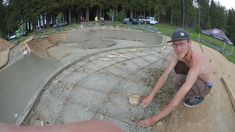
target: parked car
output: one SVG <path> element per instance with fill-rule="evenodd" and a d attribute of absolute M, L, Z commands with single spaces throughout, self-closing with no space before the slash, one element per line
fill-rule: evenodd
<path fill-rule="evenodd" d="M 27 36 L 28 35 L 27 31 L 18 29 L 19 30 L 14 31 L 16 32 L 10 33 L 8 34 L 7 39 L 9 40 L 13 40 L 18 39 L 22 36 Z"/>
<path fill-rule="evenodd" d="M 138 21 L 137 19 L 128 18 L 124 18 L 123 21 L 124 24 L 127 24 L 140 25 L 144 23 L 142 21 Z"/>
<path fill-rule="evenodd" d="M 149 24 L 155 24 L 153 25 L 158 24 L 158 20 L 157 22 L 154 17 L 150 17 L 149 20 L 150 18 Z"/>
<path fill-rule="evenodd" d="M 154 17 L 146 17 L 146 19 L 142 18 L 138 20 L 140 21 L 146 24 L 146 23 L 151 24 L 155 24 L 153 25 L 158 24 L 158 20 L 157 22 Z"/>
<path fill-rule="evenodd" d="M 124 18 L 123 21 L 124 24 L 130 24 L 131 22 L 130 18 Z"/>
<path fill-rule="evenodd" d="M 10 35 L 8 36 L 8 40 L 11 40 L 16 39 L 16 35 L 14 34 L 15 35 Z"/>

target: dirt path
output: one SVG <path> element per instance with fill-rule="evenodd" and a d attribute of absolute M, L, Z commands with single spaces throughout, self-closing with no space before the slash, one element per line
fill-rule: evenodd
<path fill-rule="evenodd" d="M 224 76 L 228 79 L 228 83 L 233 90 L 235 87 L 234 79 L 235 69 L 235 65 L 229 62 L 226 58 L 216 51 L 207 47 L 203 46 L 204 53 L 210 58 L 212 63 L 214 67 L 213 75 L 213 79 L 215 84 L 209 96 L 207 96 L 205 102 L 197 107 L 191 108 L 185 108 L 182 103 L 169 117 L 170 118 L 168 123 L 160 122 L 155 126 L 157 131 L 162 131 L 173 132 L 171 131 L 180 132 L 198 132 L 198 131 L 202 132 L 206 131 L 207 132 L 219 132 L 224 131 L 231 132 L 235 130 L 235 114 L 228 95 L 226 91 L 224 86 L 221 81 L 221 77 Z M 195 46 L 199 48 L 198 44 L 194 43 Z"/>
<path fill-rule="evenodd" d="M 64 33 L 59 33 L 47 36 L 47 37 L 40 38 L 36 39 L 32 39 L 29 41 L 27 43 L 32 52 L 37 55 L 44 58 L 48 58 L 52 57 L 48 51 L 51 48 L 57 46 L 60 42 L 64 40 L 67 35 L 67 33 L 63 32 Z"/>
<path fill-rule="evenodd" d="M 14 46 L 13 44 L 5 40 L 0 38 L 0 67 L 2 67 L 6 64 L 8 60 L 8 56 L 10 48 Z"/>
<path fill-rule="evenodd" d="M 5 40 L 1 39 L 0 40 L 0 68 L 1 66 L 4 70 L 4 68 L 8 67 L 13 64 L 19 60 L 23 58 L 23 55 L 22 55 L 24 47 L 26 46 L 24 45 L 34 37 L 32 36 L 30 37 L 19 44 L 15 46 L 15 45 Z"/>

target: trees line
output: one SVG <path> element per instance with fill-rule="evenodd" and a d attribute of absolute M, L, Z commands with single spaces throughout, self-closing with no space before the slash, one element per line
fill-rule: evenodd
<path fill-rule="evenodd" d="M 114 14 L 117 20 L 120 20 L 124 17 L 130 17 L 137 18 L 140 16 L 146 17 L 147 16 L 155 16 L 160 23 L 166 23 L 182 27 L 192 27 L 197 30 L 204 29 L 214 28 L 216 27 L 224 30 L 229 37 L 235 42 L 235 12 L 233 9 L 227 10 L 221 5 L 213 0 L 144 0 L 29 0 L 0 0 L 0 30 L 1 36 L 5 36 L 9 33 L 13 32 L 23 25 L 22 29 L 25 28 L 29 31 L 36 30 L 39 26 L 43 26 L 44 28 L 52 26 L 56 23 L 56 17 L 58 20 L 58 14 L 62 13 L 62 17 L 63 21 L 67 21 L 69 23 L 73 23 L 80 22 L 81 16 L 89 20 L 94 20 L 95 16 L 103 17 L 107 20 L 110 20 L 110 14 Z"/>

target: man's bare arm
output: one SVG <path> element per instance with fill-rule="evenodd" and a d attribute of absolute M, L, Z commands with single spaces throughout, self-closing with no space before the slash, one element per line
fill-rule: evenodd
<path fill-rule="evenodd" d="M 158 80 L 155 84 L 153 88 L 149 93 L 143 100 L 142 102 L 142 106 L 144 107 L 148 106 L 151 102 L 156 93 L 160 90 L 165 83 L 170 73 L 177 63 L 177 59 L 175 55 L 173 55 L 171 59 L 171 61 L 167 68 L 166 69 Z"/>
<path fill-rule="evenodd" d="M 170 63 L 167 68 L 163 73 L 156 83 L 155 83 L 154 87 L 150 93 L 151 94 L 155 95 L 163 86 L 165 83 L 169 75 L 175 66 L 177 62 L 175 61 L 174 61 Z"/>
<path fill-rule="evenodd" d="M 156 116 L 157 120 L 159 120 L 167 115 L 172 111 L 178 106 L 179 102 L 181 102 L 185 96 L 191 88 L 195 82 L 199 74 L 199 68 L 191 68 L 189 71 L 185 82 L 182 86 L 177 92 L 175 96 L 165 108 Z"/>
<path fill-rule="evenodd" d="M 197 66 L 195 67 L 191 67 L 186 78 L 186 80 L 184 84 L 182 86 L 178 91 L 175 96 L 170 102 L 159 114 L 152 117 L 148 119 L 141 121 L 139 124 L 144 127 L 147 127 L 154 124 L 154 123 L 158 121 L 167 115 L 176 108 L 181 100 L 183 100 L 183 99 L 195 82 L 200 72 L 200 68 Z"/>

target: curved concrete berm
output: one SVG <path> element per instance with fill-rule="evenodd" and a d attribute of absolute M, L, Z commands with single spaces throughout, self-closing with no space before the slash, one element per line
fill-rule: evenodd
<path fill-rule="evenodd" d="M 60 63 L 54 59 L 43 59 L 33 54 L 29 54 L 31 55 L 25 57 L 25 58 L 20 60 L 13 65 L 7 68 L 3 69 L 0 73 L 0 82 L 1 86 L 0 99 L 0 116 L 1 114 L 0 120 L 5 122 L 14 123 L 22 113 L 25 109 L 28 103 L 31 99 L 39 87 L 43 84 L 45 84 L 45 79 L 50 75 L 52 71 L 60 66 Z"/>

